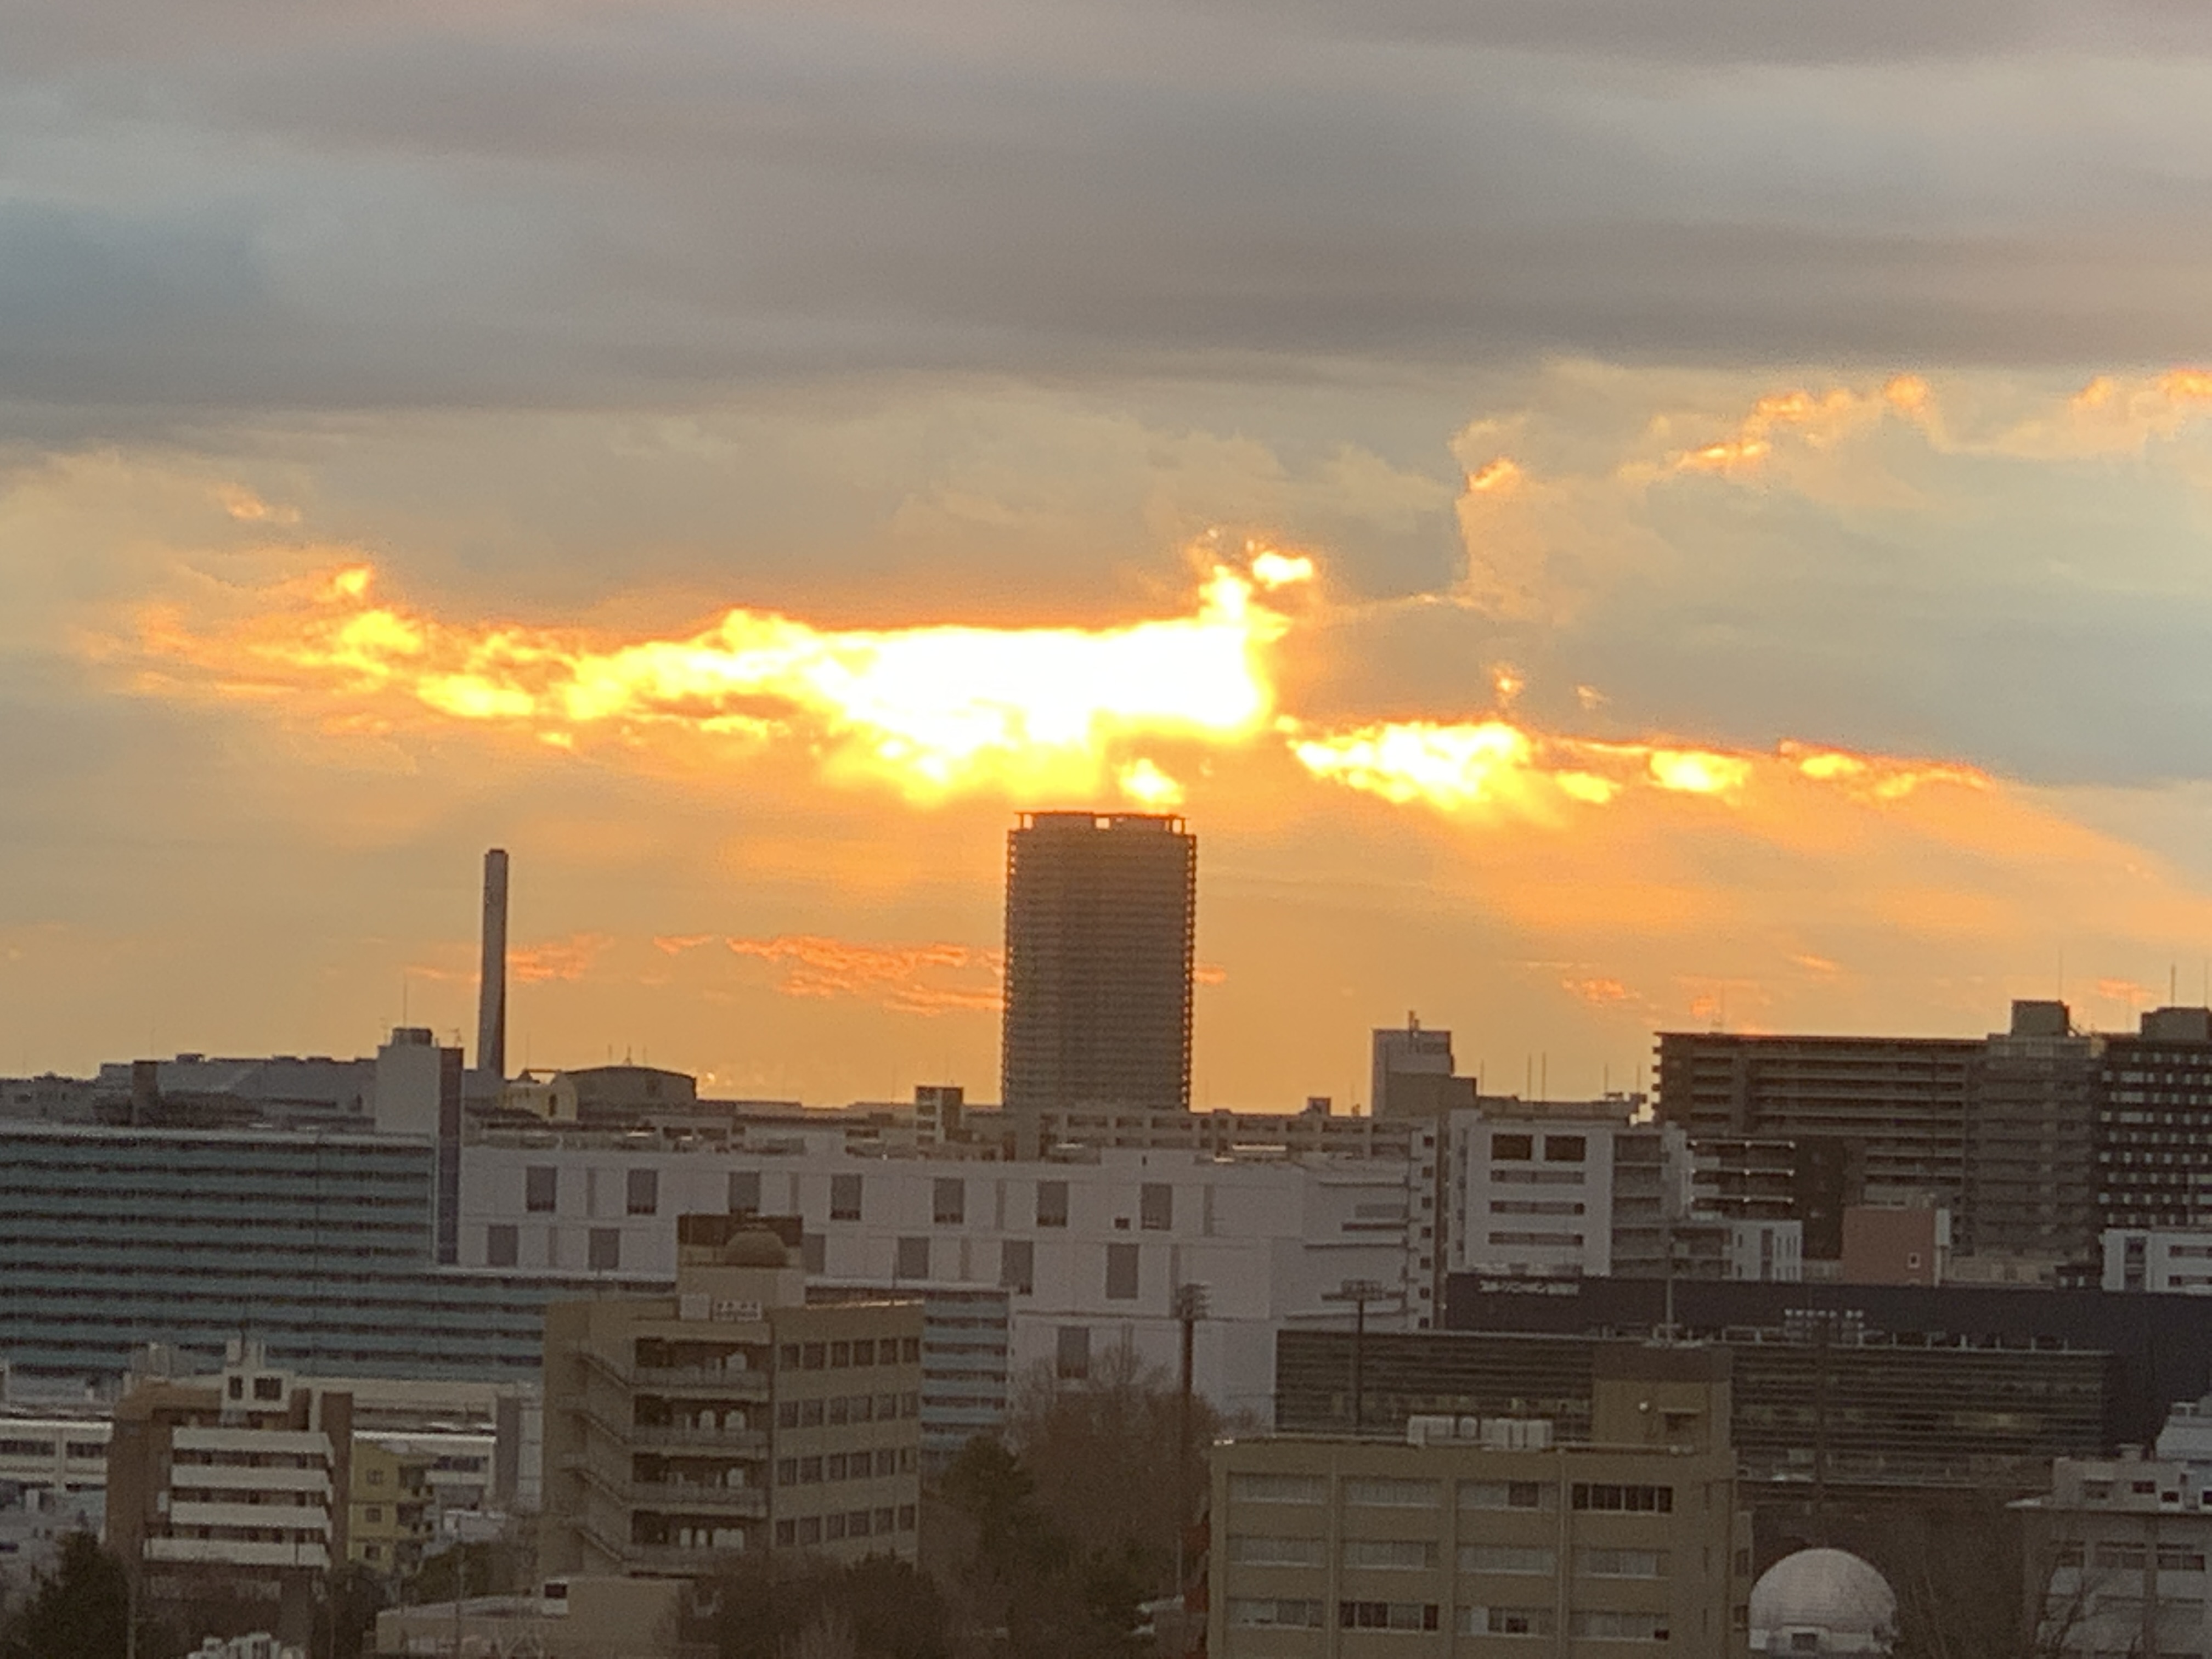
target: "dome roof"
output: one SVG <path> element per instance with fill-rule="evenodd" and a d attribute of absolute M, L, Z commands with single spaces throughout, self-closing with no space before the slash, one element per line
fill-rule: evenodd
<path fill-rule="evenodd" d="M 736 1233 L 724 1245 L 720 1257 L 723 1264 L 726 1266 L 780 1267 L 788 1265 L 788 1252 L 778 1236 L 766 1228 L 754 1228 Z"/>
<path fill-rule="evenodd" d="M 1762 1574 L 1751 1591 L 1749 1614 L 1755 1651 L 1763 1650 L 1762 1633 L 1815 1630 L 1844 1641 L 1826 1645 L 1830 1651 L 1879 1651 L 1896 1628 L 1897 1597 L 1879 1571 L 1867 1562 L 1844 1551 L 1812 1547 L 1785 1557 Z"/>

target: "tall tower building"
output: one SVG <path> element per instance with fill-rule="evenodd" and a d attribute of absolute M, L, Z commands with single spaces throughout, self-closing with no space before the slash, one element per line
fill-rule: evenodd
<path fill-rule="evenodd" d="M 1170 1110 L 1188 1109 L 1197 843 L 1179 816 L 1053 811 L 1024 814 L 1008 838 L 1006 992 L 1002 1046 L 1002 1098 L 1008 1109 L 1060 1109 L 1091 1105 Z"/>

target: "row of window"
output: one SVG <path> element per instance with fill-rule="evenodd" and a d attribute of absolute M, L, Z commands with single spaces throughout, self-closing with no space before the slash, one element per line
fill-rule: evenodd
<path fill-rule="evenodd" d="M 776 1545 L 781 1547 L 801 1547 L 852 1538 L 915 1532 L 917 1522 L 917 1506 L 910 1504 L 778 1521 L 775 1530 Z"/>
<path fill-rule="evenodd" d="M 1341 1482 L 1341 1500 L 1349 1506 L 1434 1509 L 1442 1502 L 1443 1483 L 1436 1480 L 1401 1477 L 1345 1477 Z M 1575 1510 L 1667 1514 L 1673 1512 L 1673 1487 L 1661 1485 L 1574 1482 L 1570 1488 L 1570 1504 Z M 1318 1474 L 1238 1473 L 1231 1475 L 1230 1494 L 1234 1502 L 1319 1504 L 1328 1502 L 1328 1477 Z M 1460 1509 L 1534 1509 L 1550 1506 L 1553 1488 L 1544 1483 L 1530 1481 L 1461 1481 L 1455 1492 Z"/>
<path fill-rule="evenodd" d="M 776 1466 L 776 1485 L 785 1486 L 890 1476 L 913 1471 L 915 1455 L 912 1448 L 884 1448 L 873 1450 L 780 1459 Z"/>
<path fill-rule="evenodd" d="M 56 1443 L 50 1441 L 0 1438 L 0 1457 L 27 1457 L 51 1458 L 55 1455 Z M 66 1456 L 72 1459 L 105 1459 L 107 1449 L 106 1442 L 72 1442 L 66 1443 Z"/>
<path fill-rule="evenodd" d="M 960 1226 L 968 1224 L 967 1182 L 960 1177 L 939 1177 L 932 1182 L 932 1217 L 935 1225 Z M 1145 1231 L 1171 1231 L 1174 1225 L 1174 1188 L 1167 1182 L 1145 1182 L 1139 1189 L 1138 1221 Z M 553 1213 L 558 1210 L 560 1170 L 557 1166 L 529 1166 L 524 1170 L 525 1208 L 532 1213 Z M 1035 1224 L 1041 1228 L 1065 1228 L 1069 1223 L 1069 1182 L 1048 1180 L 1035 1183 Z M 830 1218 L 834 1221 L 861 1221 L 864 1211 L 864 1177 L 858 1173 L 830 1176 Z M 635 1217 L 659 1213 L 659 1171 L 648 1166 L 625 1170 L 625 1212 Z M 758 1212 L 763 1204 L 760 1171 L 732 1171 L 728 1175 L 727 1208 L 731 1213 Z"/>
<path fill-rule="evenodd" d="M 1433 1571 L 1438 1566 L 1439 1546 L 1434 1540 L 1346 1539 L 1340 1543 L 1340 1562 L 1345 1568 L 1380 1571 Z M 1320 1537 L 1237 1534 L 1229 1540 L 1229 1558 L 1234 1565 L 1318 1569 L 1326 1565 L 1327 1541 Z M 1550 1547 L 1475 1543 L 1459 1547 L 1456 1566 L 1462 1572 L 1552 1576 L 1556 1571 L 1557 1553 Z M 1614 1548 L 1583 1548 L 1574 1553 L 1576 1573 L 1582 1577 L 1646 1579 L 1665 1577 L 1669 1563 L 1667 1551 Z"/>
<path fill-rule="evenodd" d="M 915 1337 L 843 1340 L 781 1345 L 778 1359 L 784 1370 L 840 1369 L 902 1363 L 916 1364 L 921 1359 L 920 1340 Z"/>
<path fill-rule="evenodd" d="M 1441 1628 L 1441 1609 L 1437 1603 L 1348 1600 L 1337 1602 L 1336 1620 L 1339 1629 L 1409 1632 L 1436 1632 Z M 1670 1618 L 1661 1613 L 1614 1610 L 1577 1610 L 1569 1613 L 1569 1635 L 1580 1638 L 1663 1643 L 1670 1639 Z M 1231 1598 L 1228 1607 L 1228 1622 L 1232 1628 L 1315 1630 L 1323 1628 L 1325 1603 L 1311 1598 Z M 1548 1636 L 1556 1631 L 1556 1613 L 1548 1607 L 1468 1606 L 1458 1609 L 1455 1632 L 1462 1635 Z"/>
<path fill-rule="evenodd" d="M 865 1395 L 778 1402 L 777 1427 L 784 1429 L 864 1423 L 918 1416 L 920 1395 L 916 1393 Z"/>
<path fill-rule="evenodd" d="M 2147 1547 L 2140 1544 L 2099 1544 L 2094 1551 L 2094 1563 L 2097 1569 L 2141 1571 L 2148 1564 Z M 2158 1571 L 2173 1572 L 2202 1572 L 2206 1571 L 2207 1558 L 2205 1551 L 2179 1546 L 2160 1546 L 2156 1552 Z M 2054 1553 L 2053 1565 L 2057 1567 L 2080 1569 L 2085 1563 L 2085 1547 L 2080 1541 L 2060 1544 Z"/>

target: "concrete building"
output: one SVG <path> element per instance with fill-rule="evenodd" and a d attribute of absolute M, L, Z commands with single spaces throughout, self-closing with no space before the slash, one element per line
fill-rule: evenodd
<path fill-rule="evenodd" d="M 692 1577 L 730 1553 L 799 1547 L 848 1559 L 881 1553 L 915 1559 L 918 1510 L 921 1308 L 916 1301 L 854 1300 L 810 1306 L 803 1272 L 779 1235 L 743 1216 L 686 1217 L 673 1296 L 558 1303 L 547 1310 L 544 1511 L 539 1537 L 544 1573 L 605 1572 Z"/>
<path fill-rule="evenodd" d="M 1945 1282 L 1952 1255 L 1951 1216 L 1948 1210 L 1935 1206 L 1887 1207 L 1853 1206 L 1845 1207 L 1843 1232 L 1844 1246 L 1837 1282 L 1853 1285 L 1936 1285 Z"/>
<path fill-rule="evenodd" d="M 1416 1016 L 1409 1013 L 1406 1027 L 1375 1029 L 1372 1032 L 1369 1115 L 1380 1119 L 1432 1117 L 1456 1108 L 1473 1108 L 1477 1093 L 1476 1079 L 1457 1077 L 1449 1030 L 1421 1028 Z"/>
<path fill-rule="evenodd" d="M 346 1559 L 352 1440 L 350 1395 L 301 1387 L 255 1344 L 239 1343 L 218 1376 L 182 1378 L 144 1374 L 117 1405 L 107 1459 L 106 1544 L 129 1565 L 149 1607 L 177 1607 L 211 1591 L 271 1604 L 270 1626 L 284 1642 L 303 1643 L 311 1632 L 315 1589 L 332 1565 Z"/>
<path fill-rule="evenodd" d="M 2118 1458 L 2055 1459 L 2048 1492 L 2016 1502 L 2025 1523 L 2024 1577 L 2025 1623 L 2036 1632 L 2038 1653 L 2071 1656 L 2136 1654 L 2197 1659 L 2212 1656 L 2212 1619 L 2208 1619 L 2208 1556 L 2212 1554 L 2212 1494 L 2197 1471 L 2185 1464 L 2142 1457 L 2138 1450 Z"/>
<path fill-rule="evenodd" d="M 377 1653 L 465 1659 L 495 1655 L 529 1655 L 537 1659 L 679 1659 L 692 1650 L 684 1641 L 684 1585 L 672 1579 L 614 1576 L 574 1577 L 546 1583 L 539 1595 L 490 1596 L 386 1609 L 378 1613 L 374 1638 Z"/>
<path fill-rule="evenodd" d="M 147 1342 L 163 1342 L 204 1366 L 221 1365 L 229 1341 L 250 1332 L 280 1364 L 319 1376 L 534 1381 L 542 1345 L 544 1304 L 584 1281 L 635 1283 L 618 1272 L 445 1271 L 434 1263 L 434 1182 L 441 1168 L 437 1145 L 426 1138 L 274 1131 L 106 1127 L 1 1121 L 0 1137 L 0 1352 L 18 1398 L 40 1391 L 81 1399 L 87 1389 L 111 1389 Z"/>
<path fill-rule="evenodd" d="M 1002 1099 L 1009 1113 L 1100 1106 L 1178 1110 L 1188 1107 L 1196 884 L 1196 842 L 1180 817 L 1050 811 L 1026 813 L 1008 836 Z"/>
<path fill-rule="evenodd" d="M 1434 1186 L 1436 1166 L 1382 1160 L 1217 1159 L 1189 1153 L 1080 1150 L 1065 1160 L 1015 1163 L 852 1157 L 835 1129 L 788 1138 L 787 1152 L 683 1150 L 651 1139 L 577 1134 L 491 1136 L 469 1150 L 464 1183 L 463 1265 L 641 1276 L 665 1285 L 675 1276 L 678 1215 L 746 1212 L 800 1218 L 808 1273 L 821 1282 L 927 1297 L 935 1291 L 1005 1294 L 1009 1368 L 1015 1374 L 1041 1367 L 1071 1379 L 1086 1376 L 1094 1358 L 1127 1345 L 1140 1364 L 1172 1371 L 1180 1352 L 1173 1292 L 1182 1283 L 1207 1286 L 1210 1312 L 1196 1333 L 1196 1384 L 1223 1410 L 1267 1413 L 1273 1395 L 1273 1346 L 1279 1327 L 1344 1323 L 1348 1310 L 1328 1297 L 1349 1279 L 1373 1280 L 1386 1289 L 1368 1316 L 1379 1328 L 1416 1328 L 1431 1315 L 1437 1245 L 1422 1200 Z"/>
<path fill-rule="evenodd" d="M 1413 1420 L 1402 1442 L 1334 1437 L 1234 1439 L 1213 1448 L 1207 1652 L 1224 1659 L 1399 1653 L 1613 1652 L 1615 1644 L 1667 1644 L 1673 1650 L 1716 1656 L 1745 1653 L 1751 1554 L 1749 1520 L 1740 1510 L 1731 1453 L 1727 1356 L 1707 1349 L 1645 1349 L 1621 1353 L 1597 1379 L 1587 1440 L 1567 1442 L 1545 1420 L 1448 1417 Z"/>
<path fill-rule="evenodd" d="M 1614 1141 L 1629 1128 L 1626 1110 L 1588 1115 L 1523 1107 L 1516 1111 L 1455 1111 L 1449 1115 L 1448 1260 L 1450 1270 L 1517 1279 L 1602 1276 L 1613 1272 Z"/>
<path fill-rule="evenodd" d="M 356 1435 L 352 1457 L 346 1559 L 381 1576 L 406 1577 L 419 1566 L 425 1552 L 437 1534 L 437 1518 L 428 1477 L 434 1458 L 427 1451 L 403 1450 Z"/>

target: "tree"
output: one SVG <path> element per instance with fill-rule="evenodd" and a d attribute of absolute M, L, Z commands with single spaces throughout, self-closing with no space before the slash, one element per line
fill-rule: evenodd
<path fill-rule="evenodd" d="M 40 1574 L 29 1599 L 9 1619 L 0 1635 L 0 1659 L 123 1659 L 127 1650 L 131 1602 L 127 1571 L 119 1558 L 104 1550 L 88 1530 L 71 1532 L 62 1542 L 58 1563 L 52 1572 Z"/>
<path fill-rule="evenodd" d="M 842 1565 L 819 1557 L 757 1554 L 734 1558 L 729 1568 L 704 1586 L 708 1639 L 720 1659 L 948 1659 L 945 1608 L 934 1584 L 909 1564 L 885 1555 Z"/>
<path fill-rule="evenodd" d="M 1139 1649 L 1134 1632 L 1144 1582 L 1135 1553 L 1126 1543 L 1093 1549 L 1077 1542 L 1038 1502 L 1036 1483 L 1020 1459 L 997 1441 L 979 1436 L 966 1446 L 939 1482 L 939 1497 L 963 1540 L 949 1565 L 973 1645 L 1002 1649 L 1007 1659 L 1126 1659 Z"/>

